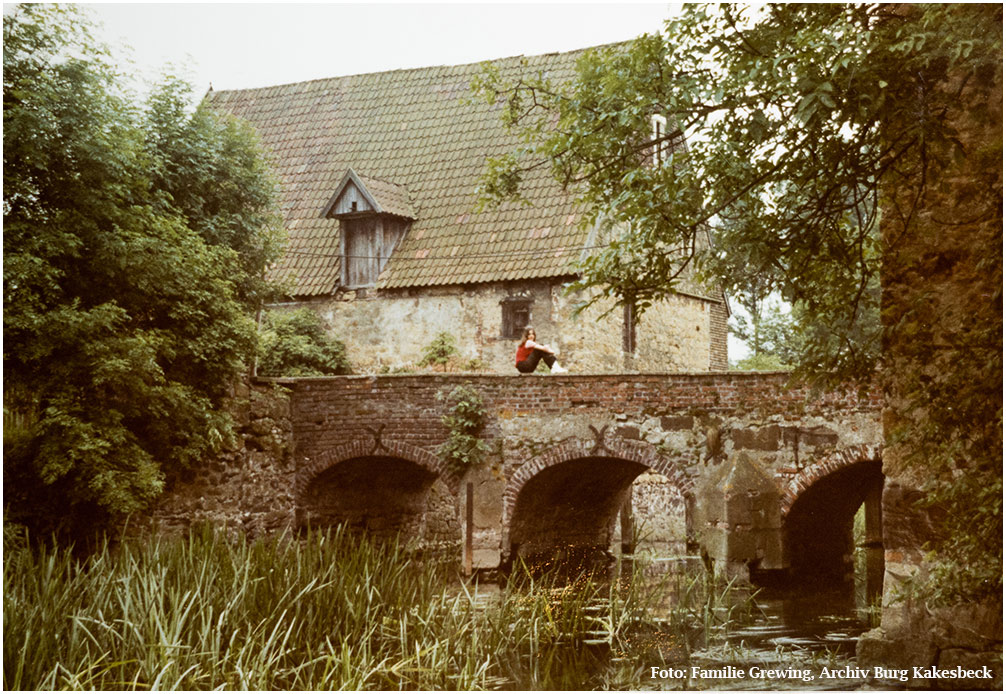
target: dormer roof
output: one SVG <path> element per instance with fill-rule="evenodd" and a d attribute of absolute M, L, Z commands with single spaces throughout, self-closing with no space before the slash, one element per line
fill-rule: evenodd
<path fill-rule="evenodd" d="M 336 189 L 336 191 L 325 207 L 321 216 L 327 218 L 345 218 L 367 214 L 385 214 L 412 220 L 416 220 L 416 214 L 412 205 L 407 187 L 378 179 L 359 175 L 349 167 Z"/>
<path fill-rule="evenodd" d="M 287 250 L 270 275 L 292 286 L 295 296 L 316 296 L 334 293 L 341 279 L 340 220 L 326 215 L 350 168 L 381 210 L 415 219 L 378 278 L 377 288 L 436 286 L 571 276 L 589 234 L 580 224 L 582 212 L 552 177 L 548 167 L 536 167 L 523 176 L 522 193 L 529 204 L 514 202 L 479 210 L 476 191 L 488 157 L 506 154 L 522 143 L 500 123 L 502 104 L 469 99 L 471 79 L 483 71 L 481 62 L 340 77 L 258 89 L 212 92 L 205 98 L 214 109 L 246 119 L 258 133 L 280 181 L 281 206 L 288 237 Z M 542 72 L 558 84 L 573 79 L 576 61 L 583 51 L 493 60 L 503 78 Z"/>

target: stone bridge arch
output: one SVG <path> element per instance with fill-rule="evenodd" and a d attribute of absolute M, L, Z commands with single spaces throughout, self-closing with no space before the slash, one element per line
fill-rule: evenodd
<path fill-rule="evenodd" d="M 781 516 L 785 519 L 797 498 L 815 483 L 827 476 L 843 468 L 865 461 L 880 461 L 882 456 L 882 446 L 878 444 L 860 444 L 843 448 L 803 469 L 783 490 L 780 501 Z"/>
<path fill-rule="evenodd" d="M 454 541 L 460 533 L 456 509 L 457 479 L 447 472 L 441 460 L 427 450 L 402 441 L 382 438 L 380 432 L 352 432 L 343 443 L 303 461 L 297 473 L 294 488 L 298 526 L 343 524 L 379 536 L 400 535 L 434 541 Z"/>
<path fill-rule="evenodd" d="M 614 520 L 635 478 L 648 470 L 664 475 L 680 492 L 688 504 L 693 496 L 693 481 L 683 470 L 686 463 L 685 455 L 669 456 L 649 442 L 615 438 L 605 438 L 603 429 L 595 432 L 595 442 L 569 438 L 529 460 L 517 470 L 507 483 L 503 496 L 503 551 L 510 555 L 516 550 L 533 554 L 551 547 L 577 546 L 590 547 L 607 546 Z"/>
<path fill-rule="evenodd" d="M 884 478 L 881 467 L 882 446 L 878 444 L 859 444 L 840 449 L 804 469 L 786 488 L 780 500 L 784 549 L 791 575 L 798 580 L 846 580 L 854 571 L 852 559 L 854 551 L 853 520 L 860 507 L 865 510 L 865 537 L 861 539 L 871 565 L 879 559 L 882 573 L 882 536 L 881 497 Z M 876 567 L 868 567 L 869 572 L 876 574 Z"/>

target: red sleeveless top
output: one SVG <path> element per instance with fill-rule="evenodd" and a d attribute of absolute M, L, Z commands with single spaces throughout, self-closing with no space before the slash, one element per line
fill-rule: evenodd
<path fill-rule="evenodd" d="M 516 352 L 516 364 L 526 360 L 530 356 L 534 349 L 526 346 L 526 339 L 518 345 Z"/>

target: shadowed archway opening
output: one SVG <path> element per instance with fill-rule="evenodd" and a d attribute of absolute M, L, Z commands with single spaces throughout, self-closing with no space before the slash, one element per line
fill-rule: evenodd
<path fill-rule="evenodd" d="M 536 562 L 579 560 L 593 553 L 599 556 L 608 550 L 617 516 L 635 478 L 648 469 L 642 464 L 612 457 L 586 457 L 559 463 L 546 468 L 527 481 L 518 494 L 510 522 L 509 535 L 511 557 L 518 555 Z"/>
<path fill-rule="evenodd" d="M 453 497 L 442 480 L 433 472 L 411 461 L 395 457 L 375 455 L 355 458 L 341 462 L 318 474 L 306 488 L 299 500 L 298 518 L 300 526 L 327 527 L 341 524 L 376 537 L 421 538 L 427 540 L 456 540 L 459 532 Z"/>
<path fill-rule="evenodd" d="M 864 546 L 881 552 L 880 496 L 884 481 L 880 461 L 862 461 L 837 470 L 817 480 L 795 500 L 784 522 L 784 538 L 786 555 L 789 562 L 791 580 L 801 584 L 841 584 L 852 580 L 855 574 L 854 559 L 856 544 L 854 540 L 854 518 L 862 506 L 866 520 L 865 536 L 859 542 Z"/>

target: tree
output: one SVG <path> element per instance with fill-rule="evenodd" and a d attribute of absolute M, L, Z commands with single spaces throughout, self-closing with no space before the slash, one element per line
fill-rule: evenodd
<path fill-rule="evenodd" d="M 289 312 L 269 312 L 264 315 L 260 351 L 261 355 L 258 367 L 258 374 L 264 376 L 316 376 L 346 374 L 351 371 L 344 343 L 327 335 L 319 315 L 309 307 Z"/>
<path fill-rule="evenodd" d="M 763 283 L 756 279 L 735 297 L 742 311 L 735 311 L 731 317 L 730 330 L 739 339 L 745 342 L 749 352 L 748 356 L 738 362 L 736 368 L 740 370 L 783 370 L 797 361 L 797 336 L 792 310 L 785 310 L 778 305 L 777 297 L 768 293 Z"/>
<path fill-rule="evenodd" d="M 489 67 L 472 89 L 501 107 L 504 123 L 530 144 L 489 163 L 482 190 L 488 201 L 518 196 L 522 172 L 545 165 L 589 207 L 588 225 L 606 218 L 621 232 L 583 264 L 581 284 L 602 287 L 603 295 L 621 301 L 632 294 L 645 303 L 673 292 L 696 264 L 731 291 L 758 279 L 790 303 L 801 302 L 832 339 L 808 346 L 801 362 L 804 374 L 871 377 L 879 352 L 879 184 L 886 178 L 902 176 L 901 165 L 937 144 L 953 155 L 945 112 L 955 107 L 946 95 L 927 101 L 925 118 L 899 118 L 919 108 L 917 95 L 956 70 L 972 73 L 995 65 L 995 44 L 985 35 L 991 24 L 981 11 L 929 6 L 912 22 L 882 5 L 770 5 L 757 11 L 729 6 L 689 6 L 660 33 L 584 53 L 572 84 L 556 85 L 540 74 L 509 81 Z M 656 114 L 668 117 L 667 132 L 652 138 L 651 119 Z M 668 150 L 661 166 L 652 166 L 650 154 L 660 146 Z M 707 250 L 700 241 L 709 228 L 716 243 Z M 910 121 L 904 130 L 891 131 L 889 122 Z"/>
<path fill-rule="evenodd" d="M 192 114 L 183 105 L 187 94 L 178 81 L 167 80 L 142 110 L 126 94 L 104 48 L 94 43 L 85 20 L 72 8 L 20 4 L 4 17 L 4 403 L 23 415 L 21 434 L 4 446 L 5 500 L 13 518 L 47 529 L 87 529 L 115 515 L 140 510 L 163 490 L 166 478 L 211 456 L 231 434 L 231 419 L 219 408 L 235 375 L 255 349 L 255 325 L 251 313 L 265 293 L 264 267 L 277 253 L 278 236 L 272 185 L 252 136 L 241 126 L 198 109 Z"/>
<path fill-rule="evenodd" d="M 727 5 L 687 7 L 658 34 L 584 53 L 572 82 L 558 85 L 542 74 L 511 77 L 488 68 L 472 86 L 475 93 L 498 105 L 505 125 L 527 144 L 488 164 L 482 188 L 486 202 L 519 197 L 522 174 L 543 165 L 588 207 L 588 224 L 606 219 L 612 230 L 606 246 L 582 263 L 580 285 L 600 287 L 600 296 L 646 308 L 648 302 L 673 293 L 694 271 L 733 292 L 757 282 L 798 309 L 801 335 L 797 374 L 816 381 L 872 381 L 881 366 L 891 417 L 884 473 L 897 475 L 901 463 L 934 486 L 928 498 L 943 509 L 943 535 L 931 545 L 948 568 L 963 562 L 976 571 L 944 571 L 954 598 L 1001 594 L 1001 542 L 1001 524 L 1001 439 L 1002 8 L 990 5 L 817 5 L 771 4 L 754 10 Z M 929 285 L 924 270 L 942 273 L 953 267 L 939 285 Z M 654 135 L 653 116 L 667 117 L 667 129 Z M 885 309 L 881 314 L 881 268 L 885 274 Z M 955 291 L 954 301 L 946 301 L 944 289 Z"/>

